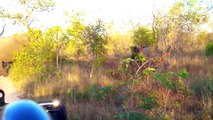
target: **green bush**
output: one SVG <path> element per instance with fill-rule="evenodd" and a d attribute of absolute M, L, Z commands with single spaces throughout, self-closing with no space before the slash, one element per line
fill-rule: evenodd
<path fill-rule="evenodd" d="M 56 56 L 56 52 L 54 52 L 55 48 L 55 44 L 53 40 L 52 39 L 48 39 L 48 36 L 47 36 L 39 30 L 33 30 L 29 32 L 30 40 L 29 46 L 28 46 L 21 51 L 16 53 L 14 58 L 14 62 L 10 71 L 10 76 L 12 79 L 17 81 L 31 79 L 38 79 L 40 80 L 46 78 L 46 74 L 49 72 L 53 72 L 55 70 L 54 67 L 54 63 Z"/>
<path fill-rule="evenodd" d="M 144 47 L 153 46 L 156 42 L 156 38 L 152 30 L 144 26 L 140 26 L 136 28 L 133 32 L 133 40 L 135 45 L 138 45 L 142 47 L 142 48 Z"/>
<path fill-rule="evenodd" d="M 85 29 L 84 33 L 84 43 L 86 47 L 87 45 L 88 55 L 89 53 L 92 57 L 92 59 L 93 65 L 95 65 L 97 67 L 101 67 L 103 64 L 105 60 L 105 58 L 107 51 L 106 46 L 108 38 L 107 32 L 106 31 L 106 27 L 103 21 L 99 20 L 96 23 L 88 25 Z"/>
<path fill-rule="evenodd" d="M 205 55 L 208 56 L 213 56 L 213 42 L 209 42 L 206 47 L 205 51 Z"/>

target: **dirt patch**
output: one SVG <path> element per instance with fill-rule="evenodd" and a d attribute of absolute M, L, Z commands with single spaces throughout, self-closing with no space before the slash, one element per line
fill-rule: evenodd
<path fill-rule="evenodd" d="M 13 82 L 7 77 L 0 76 L 0 89 L 4 90 L 5 94 L 5 101 L 6 103 L 10 103 L 12 102 L 20 99 L 21 94 L 17 92 L 17 90 Z"/>

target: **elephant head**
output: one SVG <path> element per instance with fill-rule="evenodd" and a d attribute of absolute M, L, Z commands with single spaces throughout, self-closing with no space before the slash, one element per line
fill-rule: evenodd
<path fill-rule="evenodd" d="M 153 58 L 159 55 L 158 50 L 157 52 L 156 48 L 150 47 L 142 47 L 139 45 L 135 46 L 133 46 L 131 47 L 132 53 L 132 54 L 131 58 L 134 59 L 135 59 L 135 58 L 138 54 L 146 56 L 148 58 Z"/>
<path fill-rule="evenodd" d="M 29 43 L 29 36 L 26 34 L 17 34 L 15 35 L 14 35 L 10 37 L 5 37 L 0 38 L 0 75 L 7 76 L 7 73 L 3 66 L 3 62 L 5 64 L 13 62 L 12 61 L 14 56 L 14 52 L 20 51 L 23 47 L 26 47 Z"/>

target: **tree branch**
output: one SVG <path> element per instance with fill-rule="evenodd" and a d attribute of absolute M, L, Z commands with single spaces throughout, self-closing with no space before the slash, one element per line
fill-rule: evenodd
<path fill-rule="evenodd" d="M 1 31 L 0 35 L 1 37 L 4 32 L 6 24 L 4 24 L 3 27 L 2 31 Z"/>

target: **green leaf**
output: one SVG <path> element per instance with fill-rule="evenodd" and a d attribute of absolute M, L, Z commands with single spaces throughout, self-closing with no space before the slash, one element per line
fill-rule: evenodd
<path fill-rule="evenodd" d="M 152 95 L 146 96 L 142 95 L 144 96 L 141 96 L 141 99 L 138 105 L 137 104 L 137 108 L 141 108 L 146 109 L 148 110 L 153 108 L 156 107 L 157 107 L 157 105 L 155 101 L 155 97 Z"/>
<path fill-rule="evenodd" d="M 141 62 L 145 62 L 147 59 L 145 55 L 139 54 L 136 56 L 136 59 L 140 60 Z"/>
<path fill-rule="evenodd" d="M 133 61 L 131 58 L 125 58 L 127 59 L 123 59 L 123 63 L 129 64 L 129 63 Z"/>
<path fill-rule="evenodd" d="M 103 99 L 104 95 L 103 93 L 98 93 L 96 96 L 97 101 L 98 100 Z"/>
<path fill-rule="evenodd" d="M 128 68 L 124 68 L 124 72 L 127 74 L 129 71 L 129 69 Z"/>
<path fill-rule="evenodd" d="M 182 69 L 181 71 L 180 69 L 179 76 L 181 76 L 183 78 L 188 78 L 189 76 L 189 74 L 186 69 Z"/>
<path fill-rule="evenodd" d="M 125 99 L 125 95 L 119 95 L 115 97 L 117 98 L 115 99 L 120 100 L 124 100 Z"/>
<path fill-rule="evenodd" d="M 163 73 L 159 73 L 157 74 L 156 75 L 156 79 L 158 80 L 169 89 L 174 89 L 176 87 L 175 83 L 173 83 L 169 80 L 169 76 L 166 75 L 172 75 L 169 73 L 165 74 L 167 73 L 161 74 Z"/>
<path fill-rule="evenodd" d="M 108 92 L 112 91 L 111 90 L 111 86 L 103 86 L 105 87 L 101 88 L 101 91 L 103 91 L 103 93 Z"/>
<path fill-rule="evenodd" d="M 213 56 L 213 41 L 211 42 L 210 42 L 206 45 L 205 54 L 207 56 Z"/>

